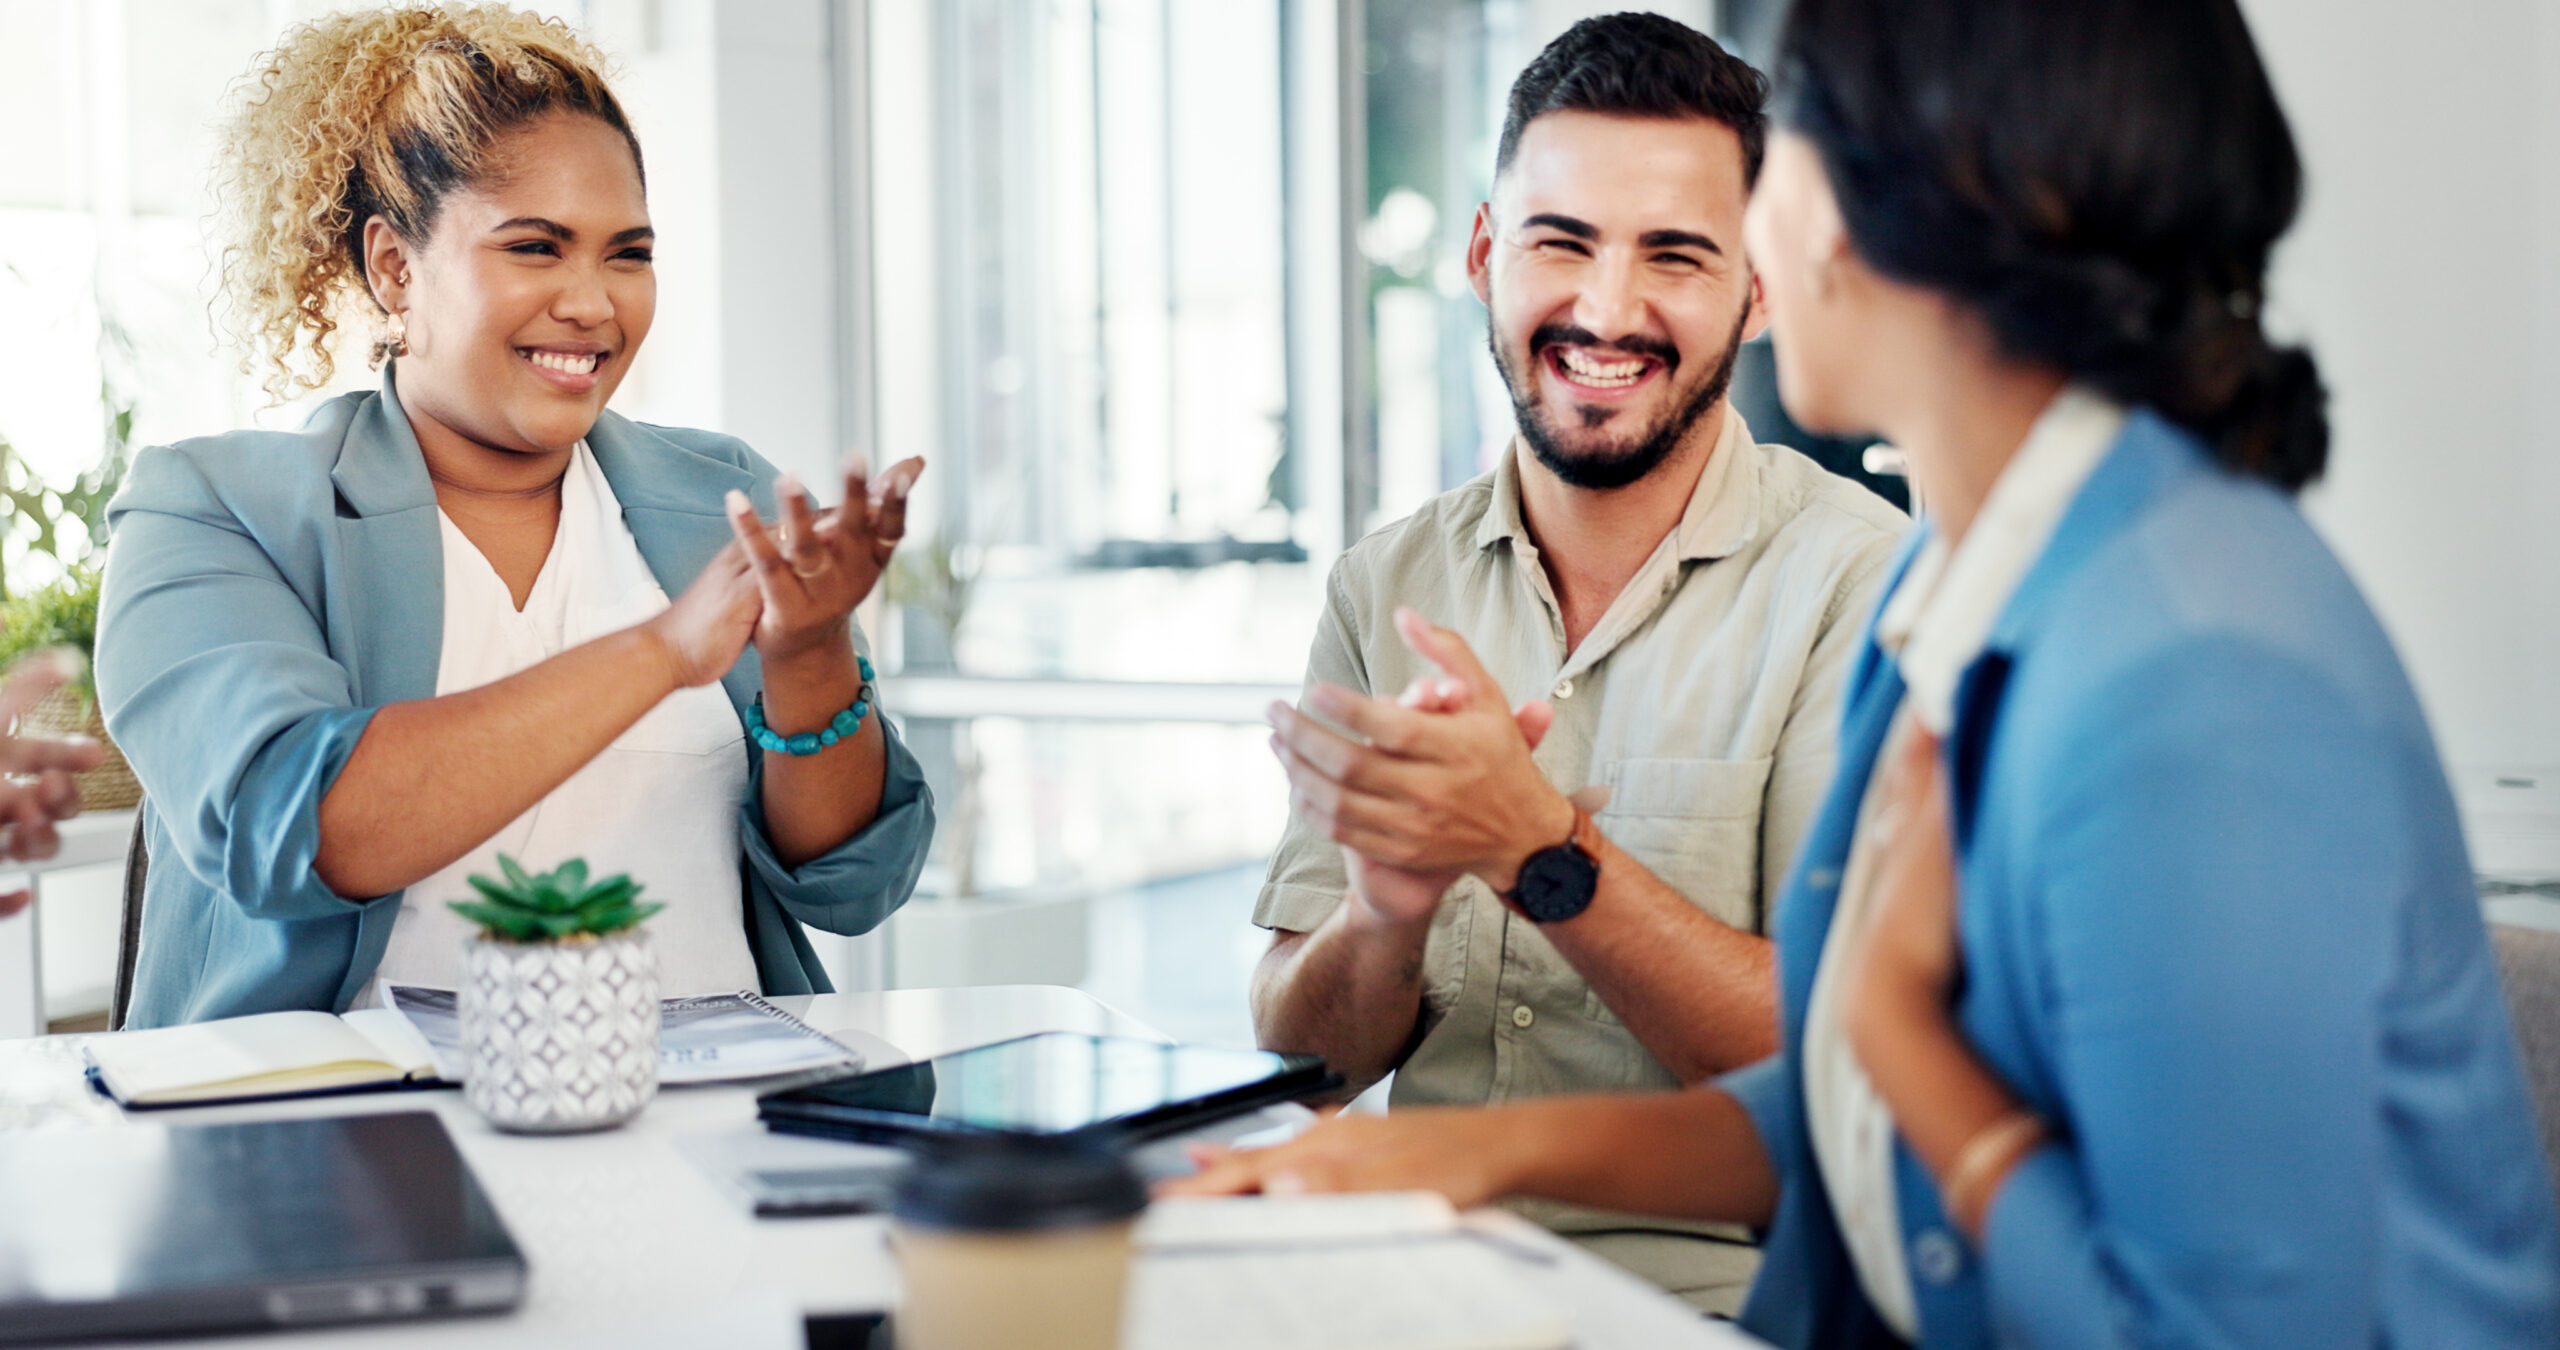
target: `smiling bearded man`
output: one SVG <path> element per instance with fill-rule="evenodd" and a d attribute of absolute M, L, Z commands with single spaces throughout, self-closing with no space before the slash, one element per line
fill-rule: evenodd
<path fill-rule="evenodd" d="M 1478 208 L 1467 261 L 1521 433 L 1494 470 L 1358 543 L 1336 566 L 1310 660 L 1305 711 L 1274 707 L 1277 743 L 1297 808 L 1254 915 L 1274 936 L 1255 978 L 1254 1013 L 1264 1046 L 1323 1055 L 1359 1090 L 1394 1072 L 1393 1106 L 1490 1103 L 1549 1093 L 1670 1089 L 1763 1058 L 1777 1039 L 1768 911 L 1833 769 L 1838 692 L 1904 518 L 1881 499 L 1783 447 L 1757 445 L 1725 399 L 1737 348 L 1767 324 L 1739 231 L 1764 139 L 1763 77 L 1700 34 L 1659 16 L 1621 15 L 1581 22 L 1542 52 L 1512 87 L 1491 201 Z M 1742 1231 L 1530 1203 L 1529 1213 L 1706 1309 L 1731 1311 L 1757 1262 Z"/>

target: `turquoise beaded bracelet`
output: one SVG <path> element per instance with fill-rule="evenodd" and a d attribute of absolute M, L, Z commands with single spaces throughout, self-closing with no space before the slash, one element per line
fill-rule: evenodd
<path fill-rule="evenodd" d="M 836 714 L 827 727 L 818 731 L 785 737 L 775 732 L 767 725 L 760 695 L 744 711 L 745 725 L 750 738 L 765 751 L 795 756 L 813 755 L 853 735 L 870 711 L 870 701 L 859 696 L 850 707 Z M 867 658 L 857 655 L 862 693 L 877 696 L 873 688 L 874 670 Z"/>

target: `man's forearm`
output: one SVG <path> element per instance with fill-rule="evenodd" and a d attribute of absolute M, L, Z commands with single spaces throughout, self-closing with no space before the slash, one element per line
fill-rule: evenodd
<path fill-rule="evenodd" d="M 1766 1058 L 1776 1048 L 1778 1035 L 1773 943 L 1727 925 L 1706 914 L 1614 844 L 1603 844 L 1599 887 L 1585 913 L 1541 930 L 1649 1052 L 1685 1084 Z"/>
<path fill-rule="evenodd" d="M 1367 1089 L 1393 1069 L 1411 1039 L 1420 1014 L 1422 965 L 1430 923 L 1394 924 L 1367 917 L 1355 899 L 1348 898 L 1316 930 L 1303 933 L 1279 933 L 1254 972 L 1252 1004 L 1259 1043 L 1268 1050 L 1320 1055 L 1346 1079 L 1350 1094 Z"/>
<path fill-rule="evenodd" d="M 1507 1190 L 1595 1208 L 1725 1222 L 1765 1224 L 1774 1211 L 1778 1190 L 1776 1173 L 1750 1116 L 1733 1096 L 1711 1085 L 1670 1093 L 1554 1097 L 1498 1108 L 1516 1118 L 1520 1162 Z"/>

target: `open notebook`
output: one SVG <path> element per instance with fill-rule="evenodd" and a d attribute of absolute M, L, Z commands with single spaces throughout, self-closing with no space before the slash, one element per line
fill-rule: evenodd
<path fill-rule="evenodd" d="M 96 1037 L 86 1047 L 100 1083 L 119 1103 L 129 1107 L 159 1107 L 378 1088 L 443 1085 L 432 1050 L 422 1035 L 397 1012 L 383 1007 L 337 1015 L 313 1011 L 287 1011 Z"/>
<path fill-rule="evenodd" d="M 127 1108 L 154 1108 L 328 1093 L 458 1085 L 464 1064 L 455 995 L 450 991 L 393 986 L 392 1006 L 337 1015 L 306 1011 L 281 1012 L 94 1037 L 85 1045 L 100 1087 Z M 862 1066 L 861 1056 L 751 992 L 668 999 L 661 1004 L 660 1082 L 673 1085 L 734 1081 L 821 1070 L 850 1071 Z"/>

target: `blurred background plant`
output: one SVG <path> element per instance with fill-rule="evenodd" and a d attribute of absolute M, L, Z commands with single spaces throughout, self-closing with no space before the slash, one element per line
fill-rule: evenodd
<path fill-rule="evenodd" d="M 58 582 L 80 587 L 70 574 L 97 561 L 106 545 L 105 511 L 129 467 L 136 400 L 119 386 L 115 371 L 132 369 L 132 341 L 120 323 L 101 318 L 99 341 L 102 374 L 98 394 L 101 422 L 101 451 L 91 467 L 65 483 L 49 482 L 4 431 L 0 431 L 0 597 L 20 595 L 31 584 L 40 587 Z M 94 595 L 95 578 L 84 583 Z"/>
<path fill-rule="evenodd" d="M 107 540 L 105 513 L 129 466 L 136 400 L 120 388 L 114 372 L 132 369 L 132 345 L 126 330 L 111 320 L 101 320 L 99 343 L 103 375 L 100 381 L 101 448 L 92 466 L 65 483 L 49 482 L 5 433 L 0 433 L 0 671 L 43 649 L 66 647 L 80 653 L 79 677 L 22 717 L 20 730 L 48 735 L 85 734 L 107 744 L 107 762 L 79 778 L 84 810 L 114 810 L 135 806 L 141 793 L 128 765 L 107 738 L 92 679 L 103 555 Z"/>
<path fill-rule="evenodd" d="M 93 657 L 101 571 L 92 565 L 74 564 L 55 582 L 0 601 L 0 670 L 8 670 L 40 651 L 67 646 L 82 656 L 78 676 L 62 691 L 75 697 L 83 713 L 96 699 L 90 664 Z"/>

